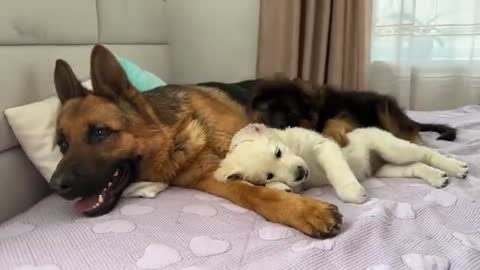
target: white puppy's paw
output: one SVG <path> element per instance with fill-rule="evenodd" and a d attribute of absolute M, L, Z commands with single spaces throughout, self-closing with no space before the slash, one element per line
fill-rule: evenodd
<path fill-rule="evenodd" d="M 158 182 L 151 182 L 144 181 L 140 182 L 135 182 L 131 184 L 123 191 L 122 196 L 123 197 L 136 197 L 151 198 L 155 198 L 158 193 L 159 193 L 168 187 L 168 185 L 164 183 Z"/>
<path fill-rule="evenodd" d="M 431 167 L 426 167 L 420 172 L 422 177 L 422 178 L 428 182 L 434 187 L 438 188 L 442 188 L 447 186 L 449 182 L 449 178 L 447 173 L 441 170 Z"/>
<path fill-rule="evenodd" d="M 468 166 L 465 162 L 452 158 L 444 158 L 441 163 L 442 163 L 440 168 L 448 173 L 449 175 L 464 179 L 467 177 L 468 171 Z"/>
<path fill-rule="evenodd" d="M 289 187 L 289 186 L 282 182 L 271 182 L 264 185 L 268 188 L 281 190 L 287 192 L 292 192 L 292 188 Z"/>
<path fill-rule="evenodd" d="M 361 204 L 367 201 L 368 199 L 365 190 L 361 184 L 355 181 L 355 182 L 346 185 L 336 190 L 336 192 L 340 199 L 348 203 L 352 203 Z"/>

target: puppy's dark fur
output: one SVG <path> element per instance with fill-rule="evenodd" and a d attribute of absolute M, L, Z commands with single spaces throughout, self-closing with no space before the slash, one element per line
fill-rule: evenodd
<path fill-rule="evenodd" d="M 255 95 L 251 103 L 251 113 L 257 122 L 262 122 L 272 127 L 283 128 L 290 126 L 297 126 L 310 127 L 332 137 L 342 144 L 346 143 L 344 134 L 356 127 L 379 127 L 392 133 L 398 137 L 416 143 L 420 143 L 419 131 L 432 131 L 440 133 L 438 139 L 451 141 L 455 139 L 456 135 L 455 129 L 445 125 L 419 123 L 409 118 L 399 106 L 395 99 L 389 96 L 378 94 L 373 92 L 341 90 L 326 86 L 322 87 L 315 87 L 305 82 L 298 80 L 272 80 L 270 81 L 259 81 L 255 88 Z"/>

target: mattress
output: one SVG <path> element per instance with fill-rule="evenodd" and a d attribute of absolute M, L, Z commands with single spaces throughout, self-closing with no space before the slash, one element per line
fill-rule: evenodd
<path fill-rule="evenodd" d="M 0 225 L 0 269 L 44 270 L 75 269 L 308 269 L 480 269 L 480 106 L 469 106 L 450 111 L 424 112 L 409 112 L 413 118 L 423 122 L 448 123 L 460 129 L 456 142 L 435 141 L 436 134 L 426 133 L 422 135 L 427 144 L 467 162 L 470 167 L 470 174 L 466 180 L 452 179 L 450 185 L 443 189 L 435 189 L 418 179 L 370 179 L 363 183 L 371 199 L 363 205 L 346 204 L 336 199 L 331 187 L 315 188 L 305 192 L 305 196 L 311 196 L 337 204 L 344 216 L 345 223 L 341 234 L 331 239 L 323 240 L 312 239 L 293 229 L 268 222 L 256 214 L 220 198 L 193 190 L 170 188 L 153 199 L 125 199 L 109 214 L 95 218 L 86 218 L 75 212 L 71 202 L 63 200 L 55 195 L 49 196 L 24 213 Z"/>

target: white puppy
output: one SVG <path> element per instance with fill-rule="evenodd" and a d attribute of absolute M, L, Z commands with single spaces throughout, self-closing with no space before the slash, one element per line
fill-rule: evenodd
<path fill-rule="evenodd" d="M 363 188 L 359 182 L 373 175 L 380 177 L 417 177 L 425 180 L 435 187 L 445 187 L 448 183 L 448 174 L 461 178 L 465 178 L 468 172 L 466 163 L 444 156 L 425 146 L 420 146 L 398 138 L 383 130 L 376 128 L 362 128 L 356 129 L 347 135 L 349 143 L 346 147 L 341 148 L 332 140 L 314 131 L 301 128 L 288 128 L 284 130 L 269 128 L 261 124 L 251 124 L 239 131 L 232 139 L 229 152 L 215 173 L 215 178 L 220 181 L 245 180 L 254 184 L 263 185 L 288 191 L 292 189 L 297 192 L 301 190 L 326 184 L 332 185 L 340 199 L 353 203 L 363 203 L 368 199 Z"/>

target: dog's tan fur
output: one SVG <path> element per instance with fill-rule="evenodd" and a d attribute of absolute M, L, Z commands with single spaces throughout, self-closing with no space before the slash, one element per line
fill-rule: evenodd
<path fill-rule="evenodd" d="M 352 119 L 344 117 L 339 116 L 328 120 L 326 123 L 324 128 L 322 132 L 324 135 L 333 139 L 342 147 L 348 145 L 348 141 L 347 134 L 356 128 L 356 126 Z"/>
<path fill-rule="evenodd" d="M 70 88 L 57 89 L 62 100 L 63 105 L 59 118 L 58 127 L 68 138 L 73 149 L 69 150 L 59 166 L 66 160 L 84 161 L 93 157 L 111 158 L 135 155 L 140 157 L 138 181 L 147 181 L 162 182 L 177 186 L 197 189 L 223 197 L 243 207 L 253 210 L 271 221 L 291 226 L 313 237 L 327 237 L 338 233 L 342 218 L 336 207 L 326 202 L 303 196 L 245 184 L 240 182 L 220 183 L 214 179 L 213 174 L 229 149 L 230 139 L 238 130 L 250 122 L 246 110 L 223 93 L 215 89 L 193 86 L 166 87 L 162 90 L 140 94 L 128 81 L 125 74 L 111 53 L 98 44 L 92 51 L 91 63 L 94 94 L 90 94 Z M 87 145 L 82 140 L 83 132 L 91 122 L 109 126 L 118 131 L 114 137 L 99 145 Z M 60 76 L 72 76 L 67 71 L 59 75 L 58 81 L 66 80 Z"/>
<path fill-rule="evenodd" d="M 382 128 L 388 131 L 397 137 L 411 142 L 417 144 L 423 144 L 420 136 L 420 132 L 418 128 L 410 129 L 402 129 L 400 121 L 388 113 L 388 111 L 379 111 L 378 114 L 379 120 Z"/>

